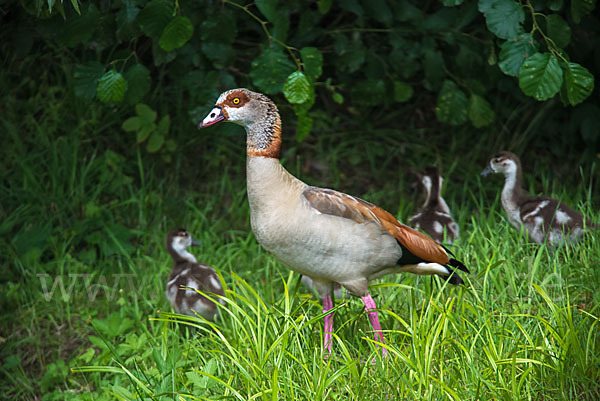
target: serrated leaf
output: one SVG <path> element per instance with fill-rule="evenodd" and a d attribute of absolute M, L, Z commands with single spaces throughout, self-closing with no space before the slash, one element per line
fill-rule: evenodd
<path fill-rule="evenodd" d="M 283 52 L 282 48 L 278 46 L 272 46 L 264 51 L 260 56 L 253 60 L 250 75 L 254 84 L 266 94 L 275 94 L 281 91 L 286 78 L 295 70 L 295 66 L 287 57 Z"/>
<path fill-rule="evenodd" d="M 254 3 L 263 15 L 271 22 L 275 22 L 276 20 L 277 13 L 276 11 L 278 0 L 256 0 Z"/>
<path fill-rule="evenodd" d="M 169 130 L 170 124 L 170 117 L 169 115 L 165 115 L 160 121 L 157 126 L 157 132 L 163 136 L 166 136 Z"/>
<path fill-rule="evenodd" d="M 571 0 L 571 14 L 574 22 L 578 24 L 581 22 L 581 18 L 591 13 L 594 9 L 596 5 L 596 0 Z"/>
<path fill-rule="evenodd" d="M 176 16 L 167 24 L 162 33 L 159 42 L 160 47 L 165 51 L 169 52 L 181 47 L 190 40 L 193 34 L 194 30 L 192 23 L 187 17 L 181 16 Z"/>
<path fill-rule="evenodd" d="M 157 115 L 156 111 L 155 111 L 145 104 L 142 103 L 135 105 L 136 113 L 143 121 L 148 122 L 154 122 L 156 119 Z"/>
<path fill-rule="evenodd" d="M 488 29 L 499 38 L 505 39 L 509 39 L 513 38 L 523 31 L 522 24 L 525 18 L 525 12 L 518 2 L 514 0 L 479 0 L 479 10 L 484 13 Z"/>
<path fill-rule="evenodd" d="M 127 87 L 127 83 L 122 75 L 118 72 L 114 70 L 110 70 L 103 75 L 98 82 L 97 93 L 99 100 L 105 103 L 116 103 L 122 101 Z"/>
<path fill-rule="evenodd" d="M 306 77 L 301 71 L 296 71 L 289 75 L 286 81 L 283 86 L 283 93 L 286 98 L 290 103 L 297 104 L 304 103 L 308 99 L 310 92 L 309 93 L 311 84 Z"/>
<path fill-rule="evenodd" d="M 309 79 L 314 83 L 322 73 L 323 56 L 322 55 L 317 48 L 311 47 L 305 47 L 300 50 L 304 71 L 304 72 Z"/>
<path fill-rule="evenodd" d="M 124 77 L 127 82 L 127 89 L 124 101 L 129 104 L 138 104 L 150 89 L 151 80 L 149 70 L 144 66 L 140 64 L 135 64 L 126 71 L 125 70 Z"/>
<path fill-rule="evenodd" d="M 313 123 L 313 118 L 305 114 L 298 115 L 298 120 L 296 132 L 296 140 L 301 143 L 310 133 Z"/>
<path fill-rule="evenodd" d="M 558 14 L 553 14 L 546 17 L 547 30 L 547 34 L 552 40 L 558 48 L 564 48 L 570 43 L 571 39 L 571 29 L 567 22 Z"/>
<path fill-rule="evenodd" d="M 557 59 L 553 54 L 547 53 L 535 53 L 526 60 L 520 70 L 519 75 L 519 86 L 526 95 L 531 96 L 540 101 L 546 100 L 554 96 L 560 89 L 563 80 L 562 71 Z"/>
<path fill-rule="evenodd" d="M 504 73 L 511 76 L 517 77 L 521 67 L 527 57 L 537 52 L 539 45 L 528 32 L 519 35 L 514 38 L 503 43 L 501 46 L 499 66 L 500 70 Z"/>
<path fill-rule="evenodd" d="M 131 117 L 124 121 L 122 125 L 122 129 L 127 132 L 131 132 L 139 130 L 142 124 L 142 120 L 139 117 L 135 116 Z"/>
<path fill-rule="evenodd" d="M 568 101 L 572 105 L 577 105 L 586 99 L 592 92 L 594 88 L 594 76 L 584 67 L 576 63 L 570 62 L 563 67 L 565 75 L 564 84 Z"/>
<path fill-rule="evenodd" d="M 495 118 L 495 113 L 488 102 L 484 98 L 480 96 L 475 94 L 471 94 L 469 105 L 469 117 L 474 127 L 479 128 L 491 124 Z"/>
<path fill-rule="evenodd" d="M 401 81 L 394 81 L 394 100 L 397 102 L 406 102 L 412 97 L 413 93 L 413 89 L 411 85 L 405 82 Z"/>
<path fill-rule="evenodd" d="M 154 153 L 158 151 L 162 146 L 164 142 L 164 137 L 157 132 L 155 131 L 150 135 L 150 139 L 149 137 L 146 147 L 146 150 L 150 153 Z"/>
<path fill-rule="evenodd" d="M 141 29 L 148 37 L 159 38 L 164 29 L 173 17 L 173 3 L 167 0 L 152 0 L 138 13 L 137 20 Z"/>
<path fill-rule="evenodd" d="M 436 108 L 436 115 L 439 121 L 455 126 L 460 125 L 467 121 L 468 115 L 468 108 L 469 102 L 463 91 L 459 89 L 453 81 L 445 80 L 439 93 Z"/>
<path fill-rule="evenodd" d="M 73 85 L 74 94 L 78 97 L 88 100 L 92 100 L 96 95 L 98 83 L 99 79 L 103 76 L 105 69 L 104 65 L 94 61 L 83 64 L 75 65 Z"/>

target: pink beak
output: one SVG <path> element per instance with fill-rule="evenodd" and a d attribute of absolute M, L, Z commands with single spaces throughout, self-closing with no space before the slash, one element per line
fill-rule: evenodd
<path fill-rule="evenodd" d="M 215 106 L 204 120 L 200 123 L 199 122 L 198 128 L 203 128 L 217 123 L 226 119 L 226 118 L 223 113 L 222 107 L 220 106 Z"/>

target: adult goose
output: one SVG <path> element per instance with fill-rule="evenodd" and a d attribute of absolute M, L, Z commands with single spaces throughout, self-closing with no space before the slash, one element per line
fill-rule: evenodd
<path fill-rule="evenodd" d="M 409 219 L 409 224 L 425 232 L 439 243 L 445 242 L 452 244 L 459 236 L 459 227 L 453 219 L 450 213 L 449 207 L 441 195 L 441 191 L 443 180 L 436 167 L 430 166 L 425 168 L 424 173 L 416 173 L 425 193 L 425 201 L 419 212 Z"/>
<path fill-rule="evenodd" d="M 251 225 L 258 242 L 290 269 L 311 279 L 323 303 L 323 312 L 327 313 L 333 307 L 332 294 L 333 283 L 338 282 L 352 294 L 362 298 L 377 341 L 385 343 L 374 301 L 368 291 L 369 281 L 388 273 L 409 272 L 422 275 L 438 274 L 453 284 L 462 284 L 463 280 L 453 271 L 452 267 L 469 272 L 462 263 L 450 257 L 449 251 L 425 235 L 402 224 L 388 212 L 366 201 L 337 191 L 309 186 L 286 171 L 279 161 L 281 141 L 281 122 L 278 110 L 274 103 L 265 96 L 246 89 L 232 89 L 221 94 L 212 110 L 198 127 L 207 127 L 222 121 L 229 121 L 243 126 L 247 134 L 247 191 L 251 215 Z M 333 317 L 331 313 L 324 316 L 324 353 L 330 356 L 333 327 Z M 388 353 L 384 347 L 381 353 Z"/>
<path fill-rule="evenodd" d="M 525 228 L 530 239 L 534 242 L 540 244 L 546 241 L 552 246 L 557 246 L 571 242 L 576 242 L 584 232 L 584 228 L 595 228 L 592 223 L 584 219 L 582 214 L 556 199 L 542 196 L 531 196 L 522 187 L 522 171 L 520 159 L 513 153 L 506 151 L 501 151 L 492 158 L 486 168 L 481 173 L 482 177 L 491 173 L 502 173 L 505 177 L 505 181 L 501 196 L 501 202 L 511 224 L 518 229 Z"/>
<path fill-rule="evenodd" d="M 166 295 L 176 313 L 194 316 L 195 312 L 208 320 L 214 320 L 218 312 L 217 307 L 213 301 L 193 290 L 199 290 L 207 294 L 214 294 L 223 296 L 224 292 L 217 274 L 213 268 L 197 262 L 196 258 L 187 249 L 187 247 L 200 245 L 186 230 L 181 228 L 170 231 L 167 236 L 166 243 L 167 252 L 173 257 L 174 264 L 168 279 L 166 291 Z"/>

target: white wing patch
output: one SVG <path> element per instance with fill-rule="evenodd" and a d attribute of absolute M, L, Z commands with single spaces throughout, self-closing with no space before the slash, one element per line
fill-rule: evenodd
<path fill-rule="evenodd" d="M 571 219 L 571 217 L 566 213 L 560 209 L 557 209 L 555 215 L 555 221 L 559 224 L 564 224 L 568 223 Z"/>
<path fill-rule="evenodd" d="M 535 216 L 545 207 L 550 203 L 548 200 L 543 200 L 545 201 L 540 202 L 536 208 L 533 211 L 522 217 L 522 221 L 524 221 L 531 217 Z M 537 223 L 537 218 L 536 221 Z"/>

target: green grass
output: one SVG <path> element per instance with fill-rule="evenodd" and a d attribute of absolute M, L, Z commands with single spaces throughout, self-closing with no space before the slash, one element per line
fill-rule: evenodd
<path fill-rule="evenodd" d="M 299 279 L 260 248 L 250 230 L 244 178 L 243 138 L 235 130 L 195 132 L 186 124 L 174 128 L 180 147 L 170 166 L 136 148 L 126 136 L 120 142 L 101 145 L 107 130 L 117 129 L 119 115 L 100 124 L 93 109 L 79 121 L 70 120 L 64 104 L 50 102 L 57 93 L 41 94 L 30 107 L 48 104 L 48 111 L 19 118 L 18 106 L 10 106 L 0 122 L 10 141 L 3 153 L 0 251 L 2 258 L 0 302 L 2 306 L 0 392 L 9 400 L 110 400 L 115 399 L 192 400 L 219 399 L 250 400 L 441 400 L 595 400 L 600 398 L 600 341 L 599 334 L 600 233 L 588 234 L 577 247 L 553 251 L 528 242 L 524 234 L 510 227 L 499 203 L 500 176 L 481 181 L 478 173 L 499 139 L 480 137 L 469 146 L 457 139 L 444 147 L 421 131 L 407 129 L 405 139 L 379 130 L 344 141 L 344 131 L 313 137 L 301 145 L 286 142 L 285 163 L 289 170 L 312 184 L 338 188 L 381 205 L 405 221 L 422 201 L 408 190 L 412 180 L 405 168 L 438 162 L 444 169 L 446 197 L 461 227 L 461 238 L 452 248 L 471 270 L 464 287 L 450 286 L 435 278 L 406 275 L 390 276 L 373 283 L 371 291 L 377 303 L 390 357 L 380 359 L 361 300 L 353 299 L 336 302 L 334 358 L 322 359 L 322 304 L 299 284 Z M 194 251 L 199 260 L 216 267 L 227 290 L 220 320 L 214 323 L 174 316 L 163 293 L 171 262 L 164 249 L 164 235 L 175 226 L 184 226 L 204 244 Z M 542 157 L 535 176 L 525 175 L 531 191 L 556 195 L 599 222 L 600 212 L 597 168 L 586 165 L 578 174 L 554 167 Z M 52 297 L 45 298 L 41 279 L 50 290 L 57 277 L 64 281 L 65 295 L 58 286 Z M 579 185 L 563 184 L 578 178 Z"/>

